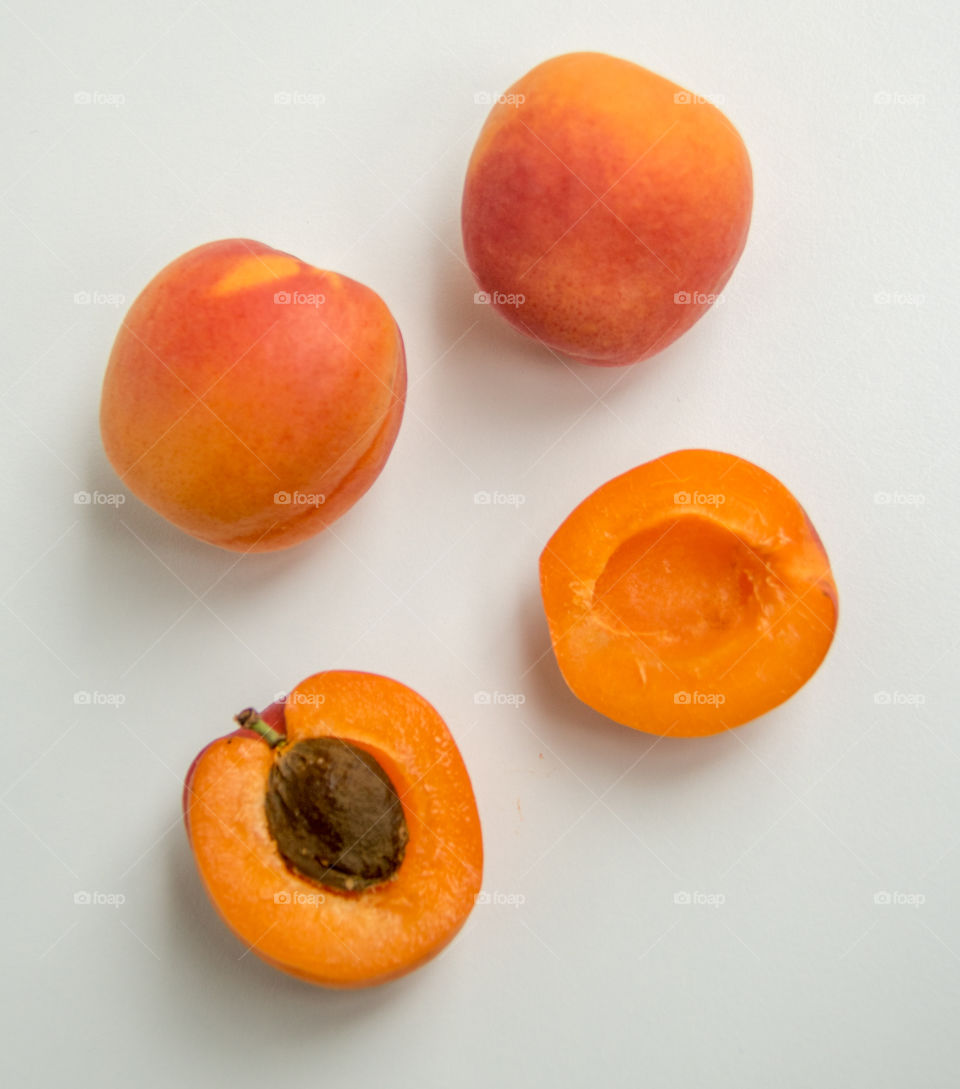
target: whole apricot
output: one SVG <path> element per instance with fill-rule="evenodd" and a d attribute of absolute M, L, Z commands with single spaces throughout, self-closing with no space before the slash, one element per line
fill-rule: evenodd
<path fill-rule="evenodd" d="M 708 309 L 725 285 L 745 245 L 752 204 L 752 176 L 747 152 L 737 131 L 716 106 L 634 63 L 597 52 L 557 56 L 530 71 L 499 97 L 481 131 L 468 166 L 462 201 L 462 230 L 467 261 L 481 290 L 479 301 L 489 302 L 519 330 L 579 362 L 621 366 L 644 359 L 672 343 Z"/>
<path fill-rule="evenodd" d="M 232 238 L 203 245 L 178 258 L 160 272 L 134 301 L 116 337 L 103 384 L 100 421 L 105 453 L 127 487 L 153 509 L 196 538 L 230 550 L 260 552 L 290 547 L 317 533 L 341 515 L 369 488 L 386 462 L 401 421 L 406 385 L 405 355 L 400 330 L 383 300 L 367 286 L 254 241 Z"/>

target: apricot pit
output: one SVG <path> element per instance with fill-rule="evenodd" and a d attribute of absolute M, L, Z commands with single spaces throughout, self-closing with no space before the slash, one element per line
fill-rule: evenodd
<path fill-rule="evenodd" d="M 397 792 L 387 774 L 373 755 L 338 738 L 308 738 L 286 749 L 271 768 L 266 796 L 266 810 L 269 829 L 283 858 L 297 872 L 330 887 L 355 892 L 395 877 L 401 863 L 409 833 Z"/>

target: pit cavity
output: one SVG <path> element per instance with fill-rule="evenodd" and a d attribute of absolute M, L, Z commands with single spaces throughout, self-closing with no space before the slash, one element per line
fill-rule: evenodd
<path fill-rule="evenodd" d="M 766 566 L 735 533 L 706 517 L 687 515 L 661 522 L 630 537 L 615 549 L 595 585 L 593 605 L 608 625 L 658 647 L 683 646 L 687 652 L 696 653 L 740 630 L 756 623 L 760 607 L 759 594 L 767 576 Z"/>

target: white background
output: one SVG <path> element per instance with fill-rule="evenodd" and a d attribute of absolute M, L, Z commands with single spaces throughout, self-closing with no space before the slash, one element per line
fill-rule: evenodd
<path fill-rule="evenodd" d="M 958 922 L 957 557 L 957 7 L 936 4 L 536 2 L 435 3 L 10 3 L 0 8 L 2 294 L 4 767 L 0 781 L 4 900 L 0 1067 L 10 1085 L 390 1084 L 419 1087 L 500 1085 L 945 1087 L 956 1085 L 960 941 Z M 366 282 L 385 297 L 405 334 L 411 380 L 405 423 L 385 473 L 364 500 L 322 537 L 287 553 L 243 558 L 192 541 L 131 498 L 120 507 L 74 505 L 75 491 L 121 492 L 100 448 L 96 415 L 103 367 L 125 307 L 161 266 L 201 241 L 247 235 Z M 371 992 L 329 993 L 285 977 L 247 954 L 216 918 L 197 880 L 180 820 L 181 779 L 194 754 L 248 704 L 262 705 L 316 670 L 340 667 L 380 671 L 417 688 L 449 721 L 472 774 L 486 837 L 485 890 L 524 901 L 477 906 L 456 943 L 422 971 Z M 492 95 L 547 56 L 583 48 L 622 54 L 721 104 L 750 149 L 757 193 L 749 244 L 720 306 L 655 360 L 626 371 L 566 366 L 474 303 L 457 221 L 464 166 Z M 659 740 L 604 721 L 568 693 L 549 650 L 535 572 L 540 549 L 570 508 L 607 478 L 685 445 L 724 448 L 762 464 L 796 493 L 824 538 L 839 586 L 842 620 L 819 674 L 787 705 L 741 729 L 703 741 Z M 518 493 L 522 506 L 474 504 L 476 491 Z M 75 904 L 76 892 L 122 894 L 122 907 Z M 477 705 L 475 693 L 521 694 L 523 705 Z M 74 703 L 81 691 L 124 697 L 122 706 Z M 320 96 L 317 104 L 277 105 L 280 92 Z"/>

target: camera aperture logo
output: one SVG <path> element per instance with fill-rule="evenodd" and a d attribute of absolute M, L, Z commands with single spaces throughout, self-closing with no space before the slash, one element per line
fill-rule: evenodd
<path fill-rule="evenodd" d="M 273 96 L 273 105 L 286 106 L 306 106 L 318 108 L 327 102 L 324 94 L 318 92 L 276 91 Z"/>
<path fill-rule="evenodd" d="M 298 890 L 293 892 L 287 891 L 280 891 L 275 893 L 273 898 L 276 905 L 298 905 L 317 906 L 325 903 L 326 899 L 325 894 L 321 893 L 306 893 Z"/>
<path fill-rule="evenodd" d="M 718 908 L 724 905 L 726 901 L 725 893 L 680 890 L 674 893 L 673 900 L 676 905 L 697 905 Z"/>
<path fill-rule="evenodd" d="M 895 491 L 890 492 L 884 491 L 879 491 L 874 494 L 874 504 L 880 506 L 923 506 L 926 502 L 926 495 L 922 493 L 915 493 Z"/>
<path fill-rule="evenodd" d="M 685 90 L 682 90 L 674 93 L 673 98 L 674 103 L 680 105 L 701 105 L 706 104 L 718 107 L 722 105 L 726 99 L 721 95 L 702 95 L 693 93 Z"/>
<path fill-rule="evenodd" d="M 674 692 L 674 704 L 680 706 L 722 706 L 726 701 L 726 696 L 721 693 L 712 693 L 696 691 L 690 692 L 685 690 Z"/>
<path fill-rule="evenodd" d="M 686 491 L 679 491 L 674 493 L 673 500 L 677 506 L 693 506 L 716 507 L 722 506 L 726 501 L 726 496 L 721 493 L 707 493 L 696 491 L 692 492 Z"/>
<path fill-rule="evenodd" d="M 512 93 L 496 94 L 486 91 L 476 91 L 473 96 L 474 103 L 478 105 L 491 106 L 499 104 L 518 108 L 526 101 L 526 96 L 521 93 Z"/>
<path fill-rule="evenodd" d="M 874 104 L 882 106 L 923 106 L 926 102 L 926 94 L 918 92 L 900 92 L 885 90 L 876 91 L 873 97 Z"/>
<path fill-rule="evenodd" d="M 527 697 L 522 693 L 510 693 L 482 690 L 474 694 L 474 704 L 480 706 L 524 706 Z"/>
<path fill-rule="evenodd" d="M 274 702 L 282 703 L 288 706 L 303 706 L 316 707 L 321 706 L 325 703 L 326 697 L 324 693 L 299 692 L 295 691 L 292 693 L 277 693 L 274 697 Z"/>
<path fill-rule="evenodd" d="M 476 291 L 474 295 L 474 303 L 481 305 L 511 306 L 517 308 L 526 303 L 525 295 L 521 293 L 507 293 L 499 291 Z"/>
<path fill-rule="evenodd" d="M 98 491 L 79 491 L 74 493 L 73 498 L 74 505 L 97 506 L 108 506 L 119 507 L 126 503 L 126 495 L 122 493 L 106 493 Z"/>
<path fill-rule="evenodd" d="M 674 294 L 674 303 L 680 305 L 695 305 L 708 306 L 720 304 L 724 301 L 724 296 L 720 293 L 706 293 L 698 291 L 691 292 L 685 291 L 679 291 Z"/>
<path fill-rule="evenodd" d="M 325 303 L 325 296 L 321 293 L 307 293 L 299 291 L 281 291 L 274 294 L 274 304 L 279 305 L 300 305 L 311 306 L 318 309 Z"/>
<path fill-rule="evenodd" d="M 496 890 L 490 891 L 482 890 L 475 895 L 475 905 L 509 906 L 518 908 L 525 903 L 526 899 L 524 894 L 517 892 L 504 892 Z"/>
<path fill-rule="evenodd" d="M 123 293 L 113 292 L 105 292 L 97 290 L 82 290 L 74 293 L 73 298 L 74 304 L 83 306 L 98 305 L 117 307 L 123 306 L 126 302 L 126 297 Z"/>
<path fill-rule="evenodd" d="M 908 906 L 917 908 L 926 903 L 926 897 L 923 893 L 881 890 L 874 893 L 873 898 L 874 904 L 884 906 L 890 905 L 897 906 Z"/>
<path fill-rule="evenodd" d="M 483 491 L 474 492 L 473 501 L 475 505 L 488 506 L 496 506 L 519 507 L 526 503 L 526 494 L 496 491 Z"/>
<path fill-rule="evenodd" d="M 125 95 L 121 93 L 112 93 L 97 91 L 76 91 L 73 95 L 73 101 L 75 105 L 88 106 L 109 106 L 115 108 L 125 105 Z"/>
<path fill-rule="evenodd" d="M 74 693 L 73 698 L 73 703 L 78 706 L 108 706 L 121 707 L 126 701 L 126 695 L 122 693 L 81 690 Z"/>
<path fill-rule="evenodd" d="M 892 691 L 885 690 L 874 693 L 873 702 L 879 706 L 923 706 L 926 702 L 925 694 L 919 693 Z"/>
<path fill-rule="evenodd" d="M 308 506 L 319 507 L 325 503 L 325 494 L 319 493 L 312 493 L 280 491 L 274 494 L 274 504 L 282 506 Z"/>
<path fill-rule="evenodd" d="M 110 906 L 116 908 L 122 906 L 126 900 L 124 893 L 109 893 L 97 891 L 79 890 L 73 893 L 73 901 L 75 905 L 86 906 Z"/>
<path fill-rule="evenodd" d="M 875 305 L 884 306 L 894 305 L 899 306 L 909 306 L 918 307 L 924 305 L 926 300 L 924 293 L 913 291 L 883 290 L 874 293 L 873 300 Z"/>

